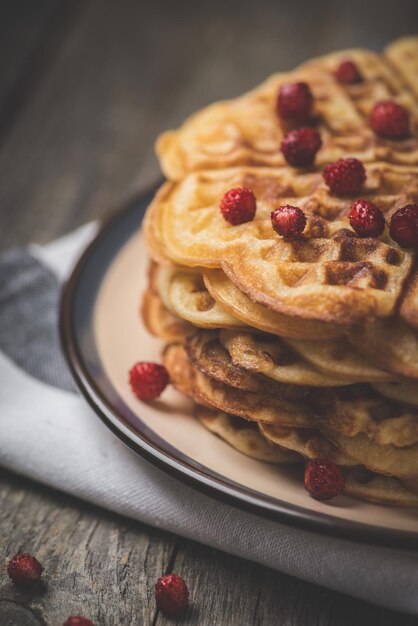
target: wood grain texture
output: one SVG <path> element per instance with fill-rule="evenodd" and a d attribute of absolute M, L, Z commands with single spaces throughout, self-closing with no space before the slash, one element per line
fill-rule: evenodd
<path fill-rule="evenodd" d="M 6 474 L 0 478 L 1 543 L 0 562 L 4 563 L 16 550 L 34 552 L 45 567 L 43 585 L 32 591 L 23 591 L 15 587 L 4 574 L 5 566 L 0 573 L 0 623 L 5 626 L 7 616 L 11 618 L 10 624 L 60 626 L 69 614 L 82 614 L 91 618 L 99 626 L 151 625 L 166 626 L 174 623 L 156 610 L 153 594 L 155 582 L 162 574 L 174 571 L 185 578 L 190 587 L 191 608 L 178 623 L 184 625 L 245 626 L 279 624 L 283 626 L 412 626 L 417 620 L 375 607 L 340 594 L 329 591 L 197 544 L 122 518 Z"/>
<path fill-rule="evenodd" d="M 409 32 L 417 20 L 417 0 L 404 0 L 401 11 L 393 12 L 393 3 L 386 0 L 317 3 L 268 1 L 255 3 L 248 0 L 198 3 L 194 1 L 74 0 L 70 2 L 9 0 L 1 5 L 0 53 L 0 248 L 33 240 L 44 242 L 92 218 L 100 217 L 160 176 L 153 151 L 153 141 L 160 131 L 179 124 L 185 116 L 214 99 L 234 96 L 251 87 L 273 71 L 290 68 L 306 58 L 339 47 L 361 45 L 379 48 L 392 38 Z M 108 513 L 5 473 L 0 476 L 0 564 L 18 550 L 34 551 L 45 566 L 45 584 L 34 593 L 18 591 L 1 571 L 0 578 L 0 626 L 60 625 L 70 613 L 86 614 L 99 626 L 151 625 L 174 624 L 154 609 L 153 590 L 157 576 L 174 570 L 188 581 L 193 605 L 181 624 L 313 626 L 410 626 L 418 620 L 386 611 Z"/>

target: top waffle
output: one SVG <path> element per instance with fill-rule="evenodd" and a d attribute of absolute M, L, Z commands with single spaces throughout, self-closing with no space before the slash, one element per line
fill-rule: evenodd
<path fill-rule="evenodd" d="M 413 265 L 414 253 L 402 249 L 386 235 L 376 239 L 354 237 L 346 215 L 353 199 L 333 196 L 328 190 L 319 172 L 302 172 L 285 168 L 274 169 L 241 167 L 231 169 L 196 173 L 171 186 L 162 199 L 157 197 L 147 216 L 147 232 L 151 231 L 168 258 L 180 265 L 211 268 L 222 268 L 232 281 L 253 300 L 278 312 L 313 320 L 348 324 L 393 314 Z M 418 167 L 397 166 L 385 163 L 366 164 L 367 180 L 362 195 L 374 202 L 388 215 L 407 202 L 418 202 Z M 257 199 L 257 211 L 254 221 L 232 227 L 219 212 L 219 202 L 225 192 L 237 186 L 251 187 Z M 287 241 L 276 235 L 271 226 L 270 213 L 280 204 L 296 205 L 304 210 L 308 221 L 303 237 L 297 240 Z"/>
<path fill-rule="evenodd" d="M 281 139 L 291 126 L 276 114 L 276 99 L 280 85 L 301 80 L 308 83 L 314 97 L 314 122 L 320 132 L 323 144 L 316 157 L 316 165 L 321 166 L 342 157 L 358 157 L 365 164 L 367 180 L 359 196 L 377 204 L 387 219 L 399 208 L 409 203 L 418 203 L 418 83 L 415 70 L 418 59 L 418 38 L 408 38 L 392 44 L 383 55 L 361 50 L 339 52 L 308 62 L 292 73 L 275 75 L 256 89 L 238 99 L 213 105 L 190 118 L 179 130 L 166 133 L 159 139 L 157 147 L 163 170 L 171 181 L 162 188 L 147 215 L 146 228 L 149 248 L 158 262 L 192 267 L 221 269 L 238 289 L 256 303 L 280 314 L 309 321 L 348 326 L 390 317 L 398 312 L 409 325 L 418 328 L 418 274 L 414 274 L 415 253 L 400 248 L 385 232 L 381 237 L 360 239 L 354 235 L 347 217 L 353 198 L 333 195 L 323 181 L 320 168 L 303 170 L 287 167 L 280 149 Z M 375 104 L 386 99 L 395 100 L 407 107 L 411 118 L 411 136 L 400 141 L 383 139 L 374 133 L 369 124 L 369 115 Z M 258 200 L 255 220 L 233 227 L 220 215 L 219 204 L 224 193 L 235 187 L 250 187 Z M 308 222 L 302 238 L 291 241 L 278 237 L 271 227 L 270 212 L 283 204 L 298 206 L 304 211 Z M 341 85 L 334 74 L 340 62 L 348 58 L 354 61 L 364 79 L 357 84 Z"/>
<path fill-rule="evenodd" d="M 352 50 L 335 53 L 306 63 L 291 73 L 274 75 L 257 88 L 237 99 L 213 104 L 189 118 L 179 130 L 164 133 L 157 142 L 157 150 L 164 174 L 170 179 L 178 180 L 191 171 L 247 165 L 276 167 L 286 165 L 279 147 L 284 134 L 290 129 L 276 114 L 276 96 L 281 85 L 290 82 L 303 81 L 308 83 L 314 96 L 316 122 L 324 144 L 316 159 L 317 164 L 323 165 L 348 155 L 357 157 L 364 162 L 384 161 L 396 164 L 418 165 L 418 38 L 409 38 L 393 43 L 382 56 L 365 50 Z M 408 140 L 397 142 L 381 139 L 374 134 L 368 123 L 368 117 L 375 103 L 387 99 L 393 99 L 409 108 L 412 120 L 412 134 Z M 354 60 L 364 79 L 362 83 L 341 86 L 334 77 L 334 71 L 340 61 L 347 58 Z"/>

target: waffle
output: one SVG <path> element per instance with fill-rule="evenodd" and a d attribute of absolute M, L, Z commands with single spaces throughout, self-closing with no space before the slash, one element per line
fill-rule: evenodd
<path fill-rule="evenodd" d="M 353 343 L 355 349 L 359 351 L 370 361 L 396 375 L 414 379 L 418 379 L 418 333 L 397 318 L 379 322 L 358 328 L 350 334 L 349 338 Z"/>
<path fill-rule="evenodd" d="M 363 50 L 347 50 L 311 61 L 293 72 L 273 76 L 256 89 L 237 99 L 212 105 L 188 119 L 179 130 L 166 132 L 157 141 L 157 151 L 164 174 L 171 180 L 179 180 L 192 171 L 248 165 L 276 167 L 285 165 L 279 146 L 288 127 L 280 121 L 275 111 L 276 97 L 281 84 L 303 81 L 308 83 L 313 93 L 315 105 L 314 116 L 323 140 L 323 146 L 316 158 L 320 166 L 350 154 L 366 162 L 384 161 L 401 164 L 418 164 L 417 117 L 417 38 L 410 38 L 388 48 L 388 57 Z M 413 116 L 413 133 L 410 139 L 402 143 L 383 140 L 375 136 L 368 125 L 368 118 L 375 101 L 394 99 L 408 107 Z M 333 74 L 340 61 L 346 58 L 353 59 L 365 80 L 361 83 L 349 86 L 338 84 Z"/>
<path fill-rule="evenodd" d="M 363 50 L 342 51 L 307 62 L 293 72 L 274 75 L 259 87 L 235 100 L 217 103 L 192 116 L 179 130 L 166 132 L 157 141 L 157 151 L 167 179 L 145 214 L 144 233 L 152 264 L 141 313 L 149 330 L 167 342 L 162 358 L 175 388 L 196 402 L 196 417 L 204 426 L 234 448 L 255 459 L 275 463 L 300 463 L 323 456 L 344 468 L 347 494 L 367 501 L 402 506 L 418 506 L 418 261 L 416 252 L 398 247 L 386 228 L 379 238 L 359 238 L 347 218 L 354 198 L 365 198 L 380 207 L 388 223 L 394 211 L 418 200 L 418 38 L 410 37 L 391 44 L 381 55 Z M 275 103 L 281 84 L 307 81 L 314 95 L 314 111 L 307 124 L 316 126 L 323 141 L 312 168 L 289 168 L 279 148 L 285 133 L 297 126 L 278 117 Z M 373 133 L 368 119 L 376 102 L 388 99 L 404 104 L 411 114 L 411 136 L 401 141 L 386 140 Z M 348 156 L 361 159 L 368 174 L 360 194 L 351 197 L 332 194 L 322 178 L 323 165 Z M 219 203 L 226 192 L 239 186 L 252 189 L 258 206 L 254 220 L 233 227 L 222 216 Z M 308 221 L 301 237 L 289 241 L 276 234 L 271 225 L 271 211 L 284 204 L 301 207 Z M 337 82 L 334 72 L 342 60 L 353 59 L 364 80 L 346 86 Z"/>
<path fill-rule="evenodd" d="M 230 354 L 233 362 L 255 374 L 261 374 L 274 380 L 289 384 L 302 385 L 313 387 L 334 387 L 352 384 L 345 378 L 340 378 L 332 372 L 325 373 L 315 367 L 294 350 L 282 339 L 264 335 L 259 335 L 238 331 L 226 331 L 220 333 L 220 339 Z"/>
<path fill-rule="evenodd" d="M 301 460 L 299 455 L 279 446 L 272 446 L 260 433 L 255 424 L 229 414 L 214 410 L 198 405 L 195 411 L 195 416 L 208 430 L 217 435 L 235 449 L 252 458 L 257 460 L 275 464 L 287 464 L 296 463 Z"/>
<path fill-rule="evenodd" d="M 264 393 L 245 391 L 231 387 L 205 375 L 191 364 L 183 347 L 179 344 L 169 344 L 165 349 L 163 355 L 163 362 L 168 371 L 172 382 L 176 388 L 199 404 L 210 407 L 241 417 L 250 421 L 281 424 L 286 426 L 305 427 L 309 426 L 309 410 L 302 404 L 271 396 Z"/>
<path fill-rule="evenodd" d="M 418 386 L 416 382 L 403 380 L 404 381 L 400 381 L 385 383 L 375 383 L 373 386 L 378 393 L 391 399 L 418 407 Z"/>
<path fill-rule="evenodd" d="M 389 400 L 366 385 L 359 385 L 346 389 L 334 390 L 317 398 L 315 417 L 326 428 L 347 437 L 353 438 L 360 434 L 366 435 L 369 441 L 377 445 L 384 446 L 391 445 L 401 449 L 418 444 L 418 409 L 403 403 Z"/>
<path fill-rule="evenodd" d="M 394 376 L 370 363 L 355 350 L 345 337 L 341 337 L 330 340 L 315 340 L 285 339 L 286 343 L 292 347 L 301 357 L 313 365 L 319 370 L 324 372 L 330 375 L 334 375 L 352 382 L 377 382 L 394 380 Z"/>
<path fill-rule="evenodd" d="M 281 381 L 274 381 L 262 375 L 256 375 L 244 368 L 234 363 L 228 351 L 221 343 L 218 332 L 197 332 L 186 339 L 184 346 L 190 362 L 198 369 L 209 377 L 232 387 L 246 391 L 263 392 L 285 400 L 303 402 L 307 400 L 310 391 L 308 386 L 291 384 Z"/>
<path fill-rule="evenodd" d="M 300 319 L 275 312 L 250 300 L 247 296 L 236 287 L 221 270 L 205 270 L 203 277 L 205 285 L 211 295 L 224 309 L 247 325 L 262 331 L 284 337 L 290 337 L 302 339 L 318 339 L 338 336 L 342 333 L 339 327 L 324 323 Z"/>
<path fill-rule="evenodd" d="M 379 239 L 360 239 L 354 236 L 346 216 L 352 202 L 350 198 L 338 198 L 330 194 L 319 172 L 304 173 L 283 169 L 271 170 L 251 168 L 193 173 L 174 186 L 166 201 L 159 206 L 154 227 L 168 257 L 180 265 L 222 269 L 236 286 L 252 300 L 277 312 L 303 319 L 346 325 L 393 315 L 413 266 L 413 253 L 400 248 L 386 234 Z M 368 177 L 364 196 L 375 202 L 389 215 L 406 201 L 418 201 L 418 168 L 404 168 L 376 162 L 367 166 Z M 257 199 L 257 212 L 254 221 L 233 227 L 225 221 L 219 211 L 219 202 L 226 190 L 237 186 L 252 187 Z M 292 242 L 277 236 L 271 226 L 270 213 L 280 204 L 295 204 L 304 210 L 308 221 L 303 237 Z"/>
<path fill-rule="evenodd" d="M 305 459 L 326 458 L 339 465 L 345 467 L 357 467 L 358 463 L 342 452 L 316 429 L 287 428 L 271 424 L 260 423 L 259 428 L 261 433 L 266 439 L 283 448 L 288 449 L 297 453 Z"/>

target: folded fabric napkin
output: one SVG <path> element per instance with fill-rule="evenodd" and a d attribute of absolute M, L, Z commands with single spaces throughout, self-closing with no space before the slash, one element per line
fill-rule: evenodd
<path fill-rule="evenodd" d="M 319 535 L 267 520 L 211 499 L 161 472 L 137 456 L 117 439 L 97 417 L 77 391 L 60 349 L 57 326 L 58 308 L 61 282 L 68 275 L 79 252 L 97 230 L 93 223 L 45 247 L 33 246 L 11 250 L 0 256 L 0 465 L 28 477 L 121 514 L 324 586 L 388 607 L 418 614 L 418 551 L 410 552 L 374 547 Z"/>

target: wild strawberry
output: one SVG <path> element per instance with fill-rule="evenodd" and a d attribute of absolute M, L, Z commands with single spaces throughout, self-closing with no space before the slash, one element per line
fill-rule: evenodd
<path fill-rule="evenodd" d="M 389 230 L 391 238 L 403 248 L 418 248 L 418 204 L 409 204 L 397 210 L 391 217 Z"/>
<path fill-rule="evenodd" d="M 294 129 L 287 133 L 282 142 L 281 146 L 281 150 L 287 162 L 291 165 L 297 167 L 306 167 L 312 165 L 316 155 L 322 144 L 320 135 L 316 129 L 308 127 L 298 129 Z"/>
<path fill-rule="evenodd" d="M 338 82 L 345 84 L 352 84 L 357 83 L 362 81 L 362 77 L 357 67 L 353 61 L 349 60 L 343 60 L 339 65 L 335 71 L 335 76 Z"/>
<path fill-rule="evenodd" d="M 384 138 L 395 140 L 400 140 L 408 137 L 410 131 L 409 127 L 410 123 L 408 110 L 403 106 L 393 101 L 388 100 L 377 103 L 374 107 L 370 117 L 370 124 L 375 133 Z"/>
<path fill-rule="evenodd" d="M 311 114 L 313 100 L 313 96 L 309 87 L 305 82 L 297 82 L 284 84 L 280 88 L 277 100 L 277 111 L 280 117 L 298 122 L 304 122 L 308 120 Z"/>
<path fill-rule="evenodd" d="M 385 220 L 382 212 L 375 204 L 363 199 L 358 199 L 352 205 L 348 217 L 351 225 L 355 232 L 361 237 L 377 237 L 382 234 L 385 226 Z"/>
<path fill-rule="evenodd" d="M 22 585 L 31 584 L 40 580 L 44 568 L 38 560 L 32 555 L 28 553 L 18 553 L 8 562 L 7 571 L 9 576 L 15 584 Z"/>
<path fill-rule="evenodd" d="M 322 459 L 318 458 L 310 461 L 306 464 L 304 482 L 305 488 L 309 493 L 313 497 L 320 500 L 325 500 L 330 499 L 342 493 L 345 487 L 345 478 L 340 468 L 334 463 L 326 459 Z"/>
<path fill-rule="evenodd" d="M 220 209 L 224 219 L 233 225 L 239 225 L 253 220 L 256 212 L 256 199 L 252 190 L 242 187 L 238 187 L 229 190 L 223 197 L 220 204 Z"/>
<path fill-rule="evenodd" d="M 64 622 L 63 626 L 94 626 L 94 623 L 90 620 L 81 616 L 71 616 Z"/>
<path fill-rule="evenodd" d="M 326 166 L 323 171 L 323 177 L 331 192 L 337 195 L 349 195 L 358 193 L 361 189 L 366 179 L 366 173 L 362 162 L 355 158 L 350 158 L 346 159 L 340 159 Z"/>
<path fill-rule="evenodd" d="M 155 597 L 157 606 L 162 612 L 168 616 L 177 616 L 181 614 L 187 609 L 189 596 L 187 585 L 183 579 L 174 573 L 159 578 L 155 587 Z"/>
<path fill-rule="evenodd" d="M 271 216 L 272 226 L 275 231 L 286 239 L 296 238 L 301 235 L 306 225 L 306 218 L 304 213 L 300 208 L 289 205 L 284 205 L 271 212 Z"/>
<path fill-rule="evenodd" d="M 139 399 L 146 400 L 151 400 L 157 398 L 165 389 L 169 382 L 169 376 L 165 367 L 159 364 L 150 362 L 138 362 L 129 370 L 129 381 L 133 392 Z"/>

